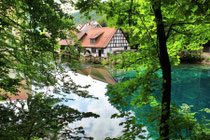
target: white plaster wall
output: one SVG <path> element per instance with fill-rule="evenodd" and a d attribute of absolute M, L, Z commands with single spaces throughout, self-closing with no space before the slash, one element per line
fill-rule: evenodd
<path fill-rule="evenodd" d="M 103 57 L 107 58 L 108 57 L 108 53 L 113 54 L 113 52 L 118 51 L 124 50 L 124 47 L 114 48 L 108 48 L 108 47 L 104 49 L 103 48 L 104 52 L 105 53 L 101 54 L 101 57 Z M 88 49 L 91 53 L 90 55 L 95 56 L 93 57 L 98 57 L 99 55 L 99 50 L 102 50 L 100 49 L 96 49 L 96 53 L 93 53 L 92 52 L 91 48 L 86 48 L 87 51 Z M 128 46 L 127 50 L 131 50 L 130 46 L 129 48 Z M 84 56 L 84 52 L 80 53 Z"/>
<path fill-rule="evenodd" d="M 113 54 L 114 51 L 117 51 L 124 50 L 124 47 L 114 48 L 108 48 L 108 47 L 105 49 L 104 50 L 105 57 L 108 57 L 107 53 L 108 54 L 109 53 Z M 131 50 L 129 46 L 127 49 L 127 50 Z"/>

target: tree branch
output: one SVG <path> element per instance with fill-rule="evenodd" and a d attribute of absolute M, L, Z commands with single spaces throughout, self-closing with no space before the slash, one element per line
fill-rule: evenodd
<path fill-rule="evenodd" d="M 35 126 L 35 121 L 33 120 L 30 128 L 28 133 L 27 140 L 30 140 L 31 138 L 31 133 L 32 135 L 34 124 Z"/>
<path fill-rule="evenodd" d="M 133 0 L 131 0 L 130 8 L 129 15 L 129 26 L 131 26 L 131 16 L 133 3 Z"/>
<path fill-rule="evenodd" d="M 176 29 L 171 29 L 174 31 L 180 34 L 187 35 L 188 36 L 195 35 L 197 34 L 193 34 L 188 32 L 183 32 Z"/>
<path fill-rule="evenodd" d="M 9 20 L 14 24 L 24 29 L 26 28 L 24 27 L 11 19 L 7 16 L 2 14 L 0 14 L 1 15 Z"/>
<path fill-rule="evenodd" d="M 147 31 L 147 33 L 151 40 L 153 44 L 154 45 L 159 58 L 160 58 L 160 56 L 159 52 L 158 47 L 155 42 L 150 33 L 147 27 L 142 19 L 141 15 L 138 13 L 141 21 L 143 25 Z"/>
<path fill-rule="evenodd" d="M 179 6 L 181 6 L 180 2 L 177 0 L 176 1 Z"/>
<path fill-rule="evenodd" d="M 195 25 L 203 23 L 206 24 L 210 24 L 210 22 L 202 22 L 202 20 L 197 20 L 199 21 L 191 22 L 181 22 L 173 23 L 172 22 L 173 26 L 180 25 L 186 25 L 184 24 L 191 25 Z M 165 24 L 166 26 L 168 25 L 166 24 Z"/>
<path fill-rule="evenodd" d="M 169 37 L 171 31 L 174 24 L 171 24 L 167 33 L 166 38 L 166 42 Z"/>

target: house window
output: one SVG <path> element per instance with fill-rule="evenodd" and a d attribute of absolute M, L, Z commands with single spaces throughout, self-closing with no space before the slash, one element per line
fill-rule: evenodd
<path fill-rule="evenodd" d="M 95 44 L 96 42 L 96 40 L 95 39 L 91 39 L 90 42 L 90 44 Z"/>
<path fill-rule="evenodd" d="M 96 48 L 93 48 L 91 49 L 92 53 L 96 53 Z"/>

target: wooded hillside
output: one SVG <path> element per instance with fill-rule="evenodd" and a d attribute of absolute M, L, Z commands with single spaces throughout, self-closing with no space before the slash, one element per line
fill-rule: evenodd
<path fill-rule="evenodd" d="M 81 23 L 82 24 L 84 24 L 91 20 L 94 21 L 96 21 L 100 19 L 102 17 L 98 15 L 97 15 L 95 11 L 92 11 L 90 14 L 91 19 L 89 19 L 79 12 L 76 12 L 71 15 L 74 17 L 74 21 L 75 25 L 77 25 Z"/>

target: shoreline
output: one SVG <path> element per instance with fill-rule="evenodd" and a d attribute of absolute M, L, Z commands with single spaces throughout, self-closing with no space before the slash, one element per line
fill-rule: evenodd
<path fill-rule="evenodd" d="M 200 55 L 202 56 L 206 59 L 209 59 L 209 61 L 204 60 L 200 63 L 202 64 L 206 64 L 210 65 L 210 52 L 204 52 Z"/>
<path fill-rule="evenodd" d="M 180 62 L 180 64 L 195 64 L 206 65 L 210 65 L 210 52 L 203 52 L 201 55 L 202 58 L 203 56 L 204 60 L 195 62 Z M 207 59 L 208 59 L 208 60 L 207 61 Z"/>

